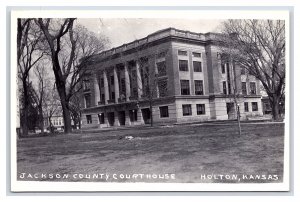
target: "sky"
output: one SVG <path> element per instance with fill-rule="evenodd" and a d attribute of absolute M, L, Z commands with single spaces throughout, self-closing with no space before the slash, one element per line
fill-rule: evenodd
<path fill-rule="evenodd" d="M 221 20 L 181 19 L 174 19 L 144 18 L 104 18 L 84 19 L 82 18 L 77 20 L 77 24 L 78 23 L 84 26 L 89 30 L 99 35 L 105 35 L 110 39 L 111 43 L 111 48 L 119 46 L 147 36 L 148 35 L 157 31 L 165 28 L 172 27 L 183 30 L 186 30 L 199 33 L 214 32 L 218 31 L 219 26 L 222 21 Z"/>

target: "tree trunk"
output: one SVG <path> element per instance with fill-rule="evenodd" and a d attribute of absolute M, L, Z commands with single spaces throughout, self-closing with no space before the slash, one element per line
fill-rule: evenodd
<path fill-rule="evenodd" d="M 23 108 L 22 125 L 22 136 L 28 136 L 28 113 L 29 107 L 28 92 L 26 78 L 22 80 L 23 88 L 23 94 L 24 104 Z"/>
<path fill-rule="evenodd" d="M 63 76 L 60 71 L 60 67 L 59 60 L 57 55 L 53 55 L 55 56 L 52 56 L 52 63 L 55 77 L 56 85 L 57 90 L 59 95 L 62 109 L 63 113 L 64 127 L 64 133 L 67 134 L 71 132 L 72 131 L 71 124 L 71 117 L 69 107 L 69 101 L 65 98 L 67 98 L 66 91 L 65 78 L 64 80 Z"/>
<path fill-rule="evenodd" d="M 49 121 L 49 125 L 50 129 L 49 127 L 50 133 L 54 133 L 54 129 L 51 121 L 52 116 L 50 116 L 48 117 Z"/>
<path fill-rule="evenodd" d="M 39 109 L 39 117 L 41 133 L 44 134 L 44 120 L 42 107 L 40 104 Z"/>
<path fill-rule="evenodd" d="M 278 96 L 274 94 L 270 96 L 269 94 L 269 99 L 272 109 L 272 114 L 273 120 L 279 120 L 280 118 L 279 109 L 279 105 L 280 101 L 279 96 Z"/>
<path fill-rule="evenodd" d="M 65 100 L 63 95 L 62 94 L 61 100 L 61 104 L 63 113 L 64 127 L 64 133 L 67 134 L 72 132 L 71 123 L 71 117 L 68 105 L 68 102 Z"/>
<path fill-rule="evenodd" d="M 80 112 L 78 120 L 79 122 L 79 129 L 81 129 L 81 114 Z"/>

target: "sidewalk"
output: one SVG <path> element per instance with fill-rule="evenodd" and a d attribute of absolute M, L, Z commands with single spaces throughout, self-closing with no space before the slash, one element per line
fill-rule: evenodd
<path fill-rule="evenodd" d="M 214 125 L 228 125 L 237 124 L 237 120 L 207 120 L 209 121 L 201 122 L 197 121 L 193 122 L 189 122 L 177 123 L 166 125 L 156 125 L 152 126 L 148 125 L 144 125 L 124 126 L 116 126 L 100 128 L 87 128 L 75 131 L 72 132 L 75 133 L 86 133 L 86 132 L 90 133 L 107 132 L 112 131 L 129 130 L 133 129 L 134 130 L 145 130 L 162 128 L 175 127 L 186 126 L 191 125 L 201 125 L 205 126 Z M 241 124 L 284 124 L 284 122 L 273 122 L 269 119 L 254 119 L 250 120 L 245 120 L 241 121 Z"/>

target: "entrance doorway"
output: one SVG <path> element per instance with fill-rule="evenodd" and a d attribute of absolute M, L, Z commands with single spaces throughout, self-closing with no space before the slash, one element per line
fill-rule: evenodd
<path fill-rule="evenodd" d="M 115 120 L 114 112 L 108 112 L 107 115 L 109 126 L 113 126 L 114 124 L 114 118 Z"/>
<path fill-rule="evenodd" d="M 118 113 L 118 117 L 120 125 L 125 125 L 125 111 L 119 111 Z"/>
<path fill-rule="evenodd" d="M 135 109 L 133 110 L 129 110 L 130 123 L 131 122 L 132 123 L 137 121 L 137 110 Z"/>
<path fill-rule="evenodd" d="M 142 116 L 145 124 L 150 124 L 151 118 L 151 113 L 149 108 L 146 108 L 141 110 L 142 112 Z"/>
<path fill-rule="evenodd" d="M 228 119 L 235 119 L 236 117 L 235 108 L 234 107 L 234 103 L 226 103 L 227 112 L 228 116 Z"/>

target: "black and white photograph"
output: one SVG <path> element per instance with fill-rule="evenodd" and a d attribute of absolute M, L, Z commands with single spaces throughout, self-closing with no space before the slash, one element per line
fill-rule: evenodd
<path fill-rule="evenodd" d="M 289 191 L 289 42 L 289 13 L 284 11 L 268 11 L 234 12 L 222 11 L 223 15 L 218 15 L 214 12 L 202 14 L 194 11 L 177 12 L 108 12 L 103 16 L 100 11 L 83 11 L 65 15 L 59 12 L 41 11 L 37 13 L 29 11 L 14 11 L 11 16 L 12 64 L 12 113 L 11 190 L 15 192 L 25 191 Z"/>

